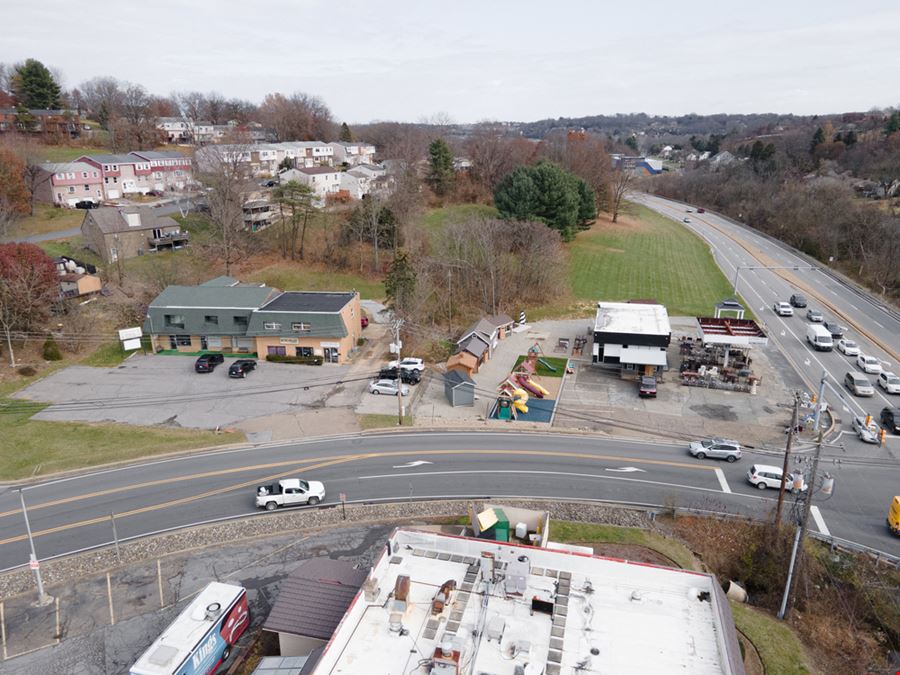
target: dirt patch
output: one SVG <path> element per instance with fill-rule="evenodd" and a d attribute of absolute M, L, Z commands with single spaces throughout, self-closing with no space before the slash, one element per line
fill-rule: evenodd
<path fill-rule="evenodd" d="M 616 222 L 614 224 L 608 214 L 601 214 L 590 228 L 590 233 L 601 233 L 626 232 L 633 233 L 633 232 L 647 229 L 647 224 L 638 217 L 620 213 Z"/>
<path fill-rule="evenodd" d="M 643 546 L 634 544 L 623 544 L 580 542 L 575 542 L 579 545 L 592 547 L 595 555 L 663 566 L 668 567 L 679 567 L 673 560 L 654 550 Z"/>
<path fill-rule="evenodd" d="M 750 640 L 741 632 L 737 631 L 739 641 L 742 647 L 743 661 L 746 675 L 765 675 L 766 672 L 760 656 L 756 648 Z"/>
<path fill-rule="evenodd" d="M 720 421 L 739 421 L 738 415 L 732 410 L 732 406 L 719 404 L 703 404 L 701 405 L 690 406 L 690 409 L 699 415 L 705 418 Z"/>

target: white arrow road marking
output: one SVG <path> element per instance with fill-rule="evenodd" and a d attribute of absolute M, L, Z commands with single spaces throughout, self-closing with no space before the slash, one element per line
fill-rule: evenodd
<path fill-rule="evenodd" d="M 780 334 L 782 337 L 786 335 L 786 333 L 783 329 L 780 333 Z"/>
<path fill-rule="evenodd" d="M 719 468 L 715 468 L 715 473 L 719 482 L 723 492 L 730 494 L 732 491 L 727 481 L 723 471 Z"/>
<path fill-rule="evenodd" d="M 639 468 L 633 467 L 624 467 L 622 468 L 608 468 L 604 469 L 605 471 L 618 472 L 647 472 L 644 470 Z"/>
<path fill-rule="evenodd" d="M 804 364 L 806 366 L 810 366 L 811 364 L 811 362 L 809 358 L 805 359 Z"/>
<path fill-rule="evenodd" d="M 395 469 L 408 468 L 412 468 L 423 465 L 433 464 L 433 462 L 421 460 L 413 461 L 404 464 L 391 467 Z"/>
<path fill-rule="evenodd" d="M 828 528 L 825 523 L 824 519 L 821 514 L 818 506 L 812 505 L 810 508 L 810 513 L 812 516 L 820 533 L 826 536 L 830 536 L 830 532 Z"/>

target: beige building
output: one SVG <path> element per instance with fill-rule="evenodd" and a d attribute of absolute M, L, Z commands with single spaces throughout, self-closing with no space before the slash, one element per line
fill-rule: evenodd
<path fill-rule="evenodd" d="M 181 231 L 177 222 L 169 216 L 159 216 L 151 207 L 104 207 L 87 211 L 81 226 L 81 231 L 87 247 L 99 254 L 104 261 L 113 262 L 120 258 L 129 258 L 162 250 L 180 249 L 189 244 L 189 233 Z"/>

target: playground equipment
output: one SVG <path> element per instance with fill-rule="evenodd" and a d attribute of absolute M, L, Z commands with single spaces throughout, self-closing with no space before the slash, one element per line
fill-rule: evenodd
<path fill-rule="evenodd" d="M 525 372 L 514 374 L 513 378 L 520 387 L 538 398 L 542 398 L 549 396 L 549 392 L 543 387 L 530 378 L 530 376 Z"/>
<path fill-rule="evenodd" d="M 529 413 L 527 403 L 529 399 L 529 395 L 527 391 L 514 382 L 507 378 L 498 387 L 497 415 L 498 419 L 505 420 L 516 419 L 518 412 L 525 414 Z"/>

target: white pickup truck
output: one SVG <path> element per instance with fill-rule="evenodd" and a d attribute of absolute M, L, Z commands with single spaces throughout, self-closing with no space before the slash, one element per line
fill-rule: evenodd
<path fill-rule="evenodd" d="M 256 506 L 270 511 L 282 506 L 307 505 L 316 505 L 325 498 L 325 488 L 321 482 L 296 479 L 283 479 L 274 484 L 259 486 L 256 492 Z"/>

